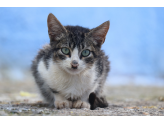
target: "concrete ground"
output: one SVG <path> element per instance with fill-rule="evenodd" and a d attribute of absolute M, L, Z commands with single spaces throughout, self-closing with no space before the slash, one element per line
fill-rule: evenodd
<path fill-rule="evenodd" d="M 45 103 L 42 102 L 42 100 L 38 94 L 35 84 L 32 82 L 11 83 L 7 82 L 0 82 L 0 115 L 3 116 L 21 115 L 28 116 L 40 115 L 43 116 L 52 116 L 56 115 L 61 116 L 61 115 L 68 116 L 93 116 L 91 115 L 98 116 L 164 116 L 164 87 L 153 87 L 147 86 L 147 87 L 130 85 L 124 86 L 106 86 L 105 91 L 105 92 L 109 105 L 107 108 L 98 108 L 94 110 L 82 109 L 64 109 L 60 110 L 53 108 L 48 107 Z"/>

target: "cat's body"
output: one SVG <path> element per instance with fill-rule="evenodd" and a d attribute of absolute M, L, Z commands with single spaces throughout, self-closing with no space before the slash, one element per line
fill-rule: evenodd
<path fill-rule="evenodd" d="M 107 76 L 109 71 L 109 63 L 108 58 L 100 48 L 105 39 L 104 39 L 109 28 L 109 22 L 106 22 L 98 27 L 92 30 L 78 26 L 62 26 L 60 22 L 51 14 L 50 14 L 48 18 L 48 27 L 49 31 L 50 43 L 42 48 L 34 60 L 32 65 L 32 69 L 35 80 L 45 100 L 51 105 L 56 107 L 60 109 L 63 108 L 90 108 L 89 100 L 88 100 L 90 92 L 95 92 L 96 96 L 101 98 L 103 91 L 103 87 Z"/>

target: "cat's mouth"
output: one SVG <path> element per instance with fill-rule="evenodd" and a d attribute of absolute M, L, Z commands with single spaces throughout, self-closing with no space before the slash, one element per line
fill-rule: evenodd
<path fill-rule="evenodd" d="M 75 66 L 72 66 L 72 69 L 77 69 L 79 67 Z"/>
<path fill-rule="evenodd" d="M 66 71 L 71 74 L 79 74 L 81 71 L 77 68 L 79 67 L 72 67 L 70 68 L 66 68 L 67 70 Z"/>
<path fill-rule="evenodd" d="M 73 71 L 78 71 L 78 69 L 79 71 L 78 66 L 74 66 L 72 65 L 71 67 L 67 67 L 68 70 Z"/>
<path fill-rule="evenodd" d="M 71 70 L 69 71 L 78 71 L 79 70 L 78 67 L 72 67 L 67 69 Z"/>

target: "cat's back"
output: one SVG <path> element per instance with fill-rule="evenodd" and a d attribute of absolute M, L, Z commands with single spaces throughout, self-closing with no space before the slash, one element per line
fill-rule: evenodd
<path fill-rule="evenodd" d="M 108 57 L 103 50 L 100 50 L 99 53 L 99 55 L 97 59 L 96 66 L 97 76 L 99 79 L 102 78 L 106 78 L 106 75 L 107 77 L 109 70 L 110 72 L 110 63 L 108 59 Z"/>

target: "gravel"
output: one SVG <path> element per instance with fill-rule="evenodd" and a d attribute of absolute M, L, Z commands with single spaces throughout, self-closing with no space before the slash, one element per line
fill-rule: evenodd
<path fill-rule="evenodd" d="M 43 103 L 41 99 L 37 94 L 37 93 L 34 88 L 32 83 L 27 85 L 26 87 L 26 83 L 22 84 L 19 85 L 18 83 L 11 86 L 6 86 L 8 85 L 2 86 L 2 82 L 1 84 L 0 89 L 0 116 L 164 116 L 164 87 L 153 87 L 131 86 L 106 86 L 105 94 L 106 94 L 109 106 L 106 108 L 99 108 L 99 107 L 94 110 L 90 110 L 85 108 L 81 109 L 63 109 L 59 110 L 55 108 L 51 108 L 46 105 L 48 104 Z M 21 96 L 20 93 L 22 87 L 24 91 L 36 94 L 36 96 L 29 97 L 27 96 Z M 9 91 L 11 87 L 12 87 L 12 91 Z M 6 92 L 7 88 L 9 90 Z M 17 86 L 14 88 L 13 86 Z"/>
<path fill-rule="evenodd" d="M 90 110 L 85 108 L 81 109 L 63 109 L 59 110 L 55 108 L 50 108 L 45 105 L 47 104 L 41 103 L 35 103 L 31 104 L 29 103 L 15 104 L 15 102 L 13 102 L 9 104 L 3 104 L 6 103 L 0 104 L 0 115 L 4 116 L 8 115 L 9 116 L 15 115 L 14 116 L 56 116 L 164 116 L 164 103 L 162 102 L 157 102 L 137 101 L 131 102 L 133 101 L 129 101 L 127 102 L 118 102 L 114 102 L 118 104 L 110 103 L 109 101 L 109 106 L 106 108 L 99 108 L 99 107 L 94 110 Z"/>

